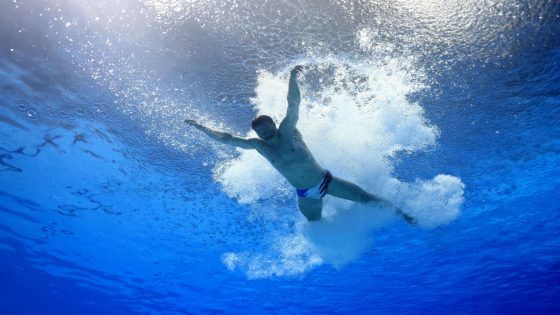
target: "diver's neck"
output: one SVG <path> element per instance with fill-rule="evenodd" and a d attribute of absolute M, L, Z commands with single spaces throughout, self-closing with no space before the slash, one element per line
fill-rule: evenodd
<path fill-rule="evenodd" d="M 277 131 L 271 139 L 267 140 L 267 143 L 272 146 L 275 146 L 279 144 L 280 140 L 280 135 L 278 131 Z"/>

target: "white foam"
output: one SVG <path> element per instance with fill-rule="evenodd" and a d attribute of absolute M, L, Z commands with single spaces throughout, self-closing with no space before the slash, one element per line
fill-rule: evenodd
<path fill-rule="evenodd" d="M 450 222 L 459 216 L 460 212 L 460 207 L 464 201 L 463 194 L 465 186 L 459 178 L 452 176 L 441 174 L 430 180 L 418 180 L 413 183 L 403 183 L 393 179 L 392 184 L 388 184 L 387 195 L 399 206 L 418 219 L 420 226 L 429 228 L 439 226 Z"/>
<path fill-rule="evenodd" d="M 448 223 L 458 216 L 463 199 L 464 185 L 459 178 L 448 175 L 440 175 L 428 180 L 419 179 L 411 183 L 401 182 L 393 176 L 394 169 L 391 158 L 400 150 L 415 151 L 428 149 L 434 146 L 439 135 L 439 129 L 427 121 L 421 106 L 406 99 L 407 95 L 424 87 L 418 79 L 424 77 L 422 73 L 411 71 L 414 67 L 410 59 L 352 61 L 329 57 L 305 62 L 307 69 L 300 81 L 302 100 L 298 125 L 306 142 L 318 161 L 336 176 L 355 182 L 369 191 L 382 196 L 418 218 L 420 226 L 429 228 Z M 395 217 L 394 210 L 377 208 L 370 205 L 361 205 L 330 197 L 325 199 L 324 218 L 320 222 L 308 223 L 302 220 L 292 235 L 275 238 L 267 252 L 227 253 L 221 258 L 230 270 L 241 269 L 250 278 L 299 275 L 323 263 L 340 267 L 358 258 L 373 245 L 372 231 Z M 251 203 L 263 198 L 283 197 L 293 199 L 293 189 L 257 152 L 241 151 L 238 158 L 218 166 L 214 175 L 227 194 L 243 203 Z M 288 68 L 275 74 L 266 71 L 259 74 L 254 103 L 258 114 L 268 114 L 278 123 L 285 116 Z M 247 136 L 256 136 L 252 132 Z"/>
<path fill-rule="evenodd" d="M 250 279 L 266 278 L 274 276 L 278 277 L 293 276 L 299 275 L 323 263 L 322 258 L 313 251 L 307 239 L 302 234 L 294 234 L 278 238 L 276 244 L 271 250 L 264 253 L 252 253 L 248 252 L 234 253 L 226 253 L 222 255 L 222 260 L 229 270 L 234 270 L 238 268 L 245 272 Z"/>

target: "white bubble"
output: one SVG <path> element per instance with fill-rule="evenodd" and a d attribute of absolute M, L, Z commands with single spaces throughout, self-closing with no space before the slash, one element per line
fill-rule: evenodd
<path fill-rule="evenodd" d="M 36 110 L 34 109 L 29 109 L 26 111 L 26 115 L 28 118 L 33 120 L 38 118 L 38 114 Z"/>
<path fill-rule="evenodd" d="M 371 192 L 386 198 L 418 219 L 419 226 L 429 228 L 449 223 L 459 215 L 463 197 L 464 184 L 459 178 L 442 174 L 428 180 L 420 179 L 410 183 L 402 182 L 393 176 L 394 168 L 392 157 L 399 151 L 414 152 L 434 147 L 440 131 L 424 117 L 424 111 L 420 104 L 408 100 L 406 96 L 423 88 L 423 72 L 416 70 L 410 58 L 384 58 L 382 63 L 374 60 L 350 61 L 341 58 L 327 57 L 306 62 L 306 71 L 300 80 L 302 95 L 298 128 L 318 162 L 337 176 L 354 182 Z M 324 263 L 339 267 L 357 259 L 373 245 L 372 231 L 397 218 L 394 209 L 383 209 L 370 205 L 363 205 L 328 197 L 324 201 L 323 220 L 313 223 L 301 222 L 293 234 L 276 238 L 268 251 L 260 252 L 228 253 L 224 261 L 228 269 L 241 269 L 251 278 L 291 276 L 304 273 Z M 268 162 L 254 151 L 240 151 L 239 157 L 216 166 L 214 176 L 226 193 L 241 203 L 253 203 L 261 199 L 294 198 L 294 190 Z M 278 124 L 285 115 L 289 67 L 277 74 L 264 71 L 259 74 L 254 103 L 257 113 L 271 116 Z M 368 35 L 362 33 L 364 46 Z M 255 137 L 251 131 L 247 136 Z"/>

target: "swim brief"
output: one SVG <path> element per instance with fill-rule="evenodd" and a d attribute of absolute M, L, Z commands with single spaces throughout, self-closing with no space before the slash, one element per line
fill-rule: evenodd
<path fill-rule="evenodd" d="M 328 187 L 333 178 L 332 174 L 328 171 L 326 171 L 323 180 L 315 186 L 310 188 L 304 189 L 296 189 L 298 197 L 307 198 L 320 200 L 326 195 Z"/>

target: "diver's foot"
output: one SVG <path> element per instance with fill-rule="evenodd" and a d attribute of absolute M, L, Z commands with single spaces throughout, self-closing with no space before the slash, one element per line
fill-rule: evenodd
<path fill-rule="evenodd" d="M 410 215 L 404 212 L 400 209 L 397 209 L 397 213 L 403 217 L 407 222 L 408 223 L 413 226 L 417 226 L 418 222 L 417 219 Z"/>

